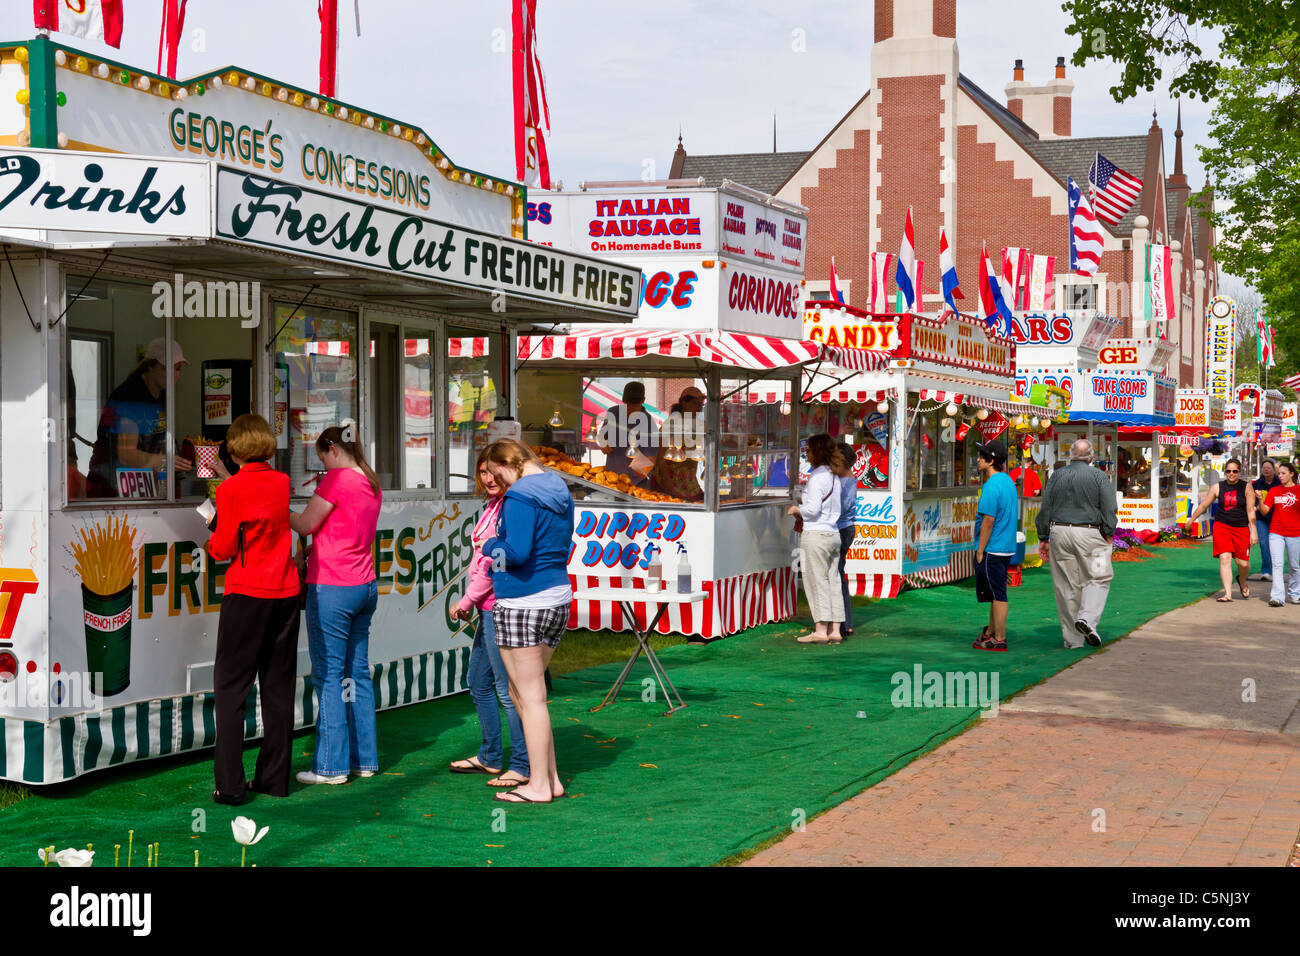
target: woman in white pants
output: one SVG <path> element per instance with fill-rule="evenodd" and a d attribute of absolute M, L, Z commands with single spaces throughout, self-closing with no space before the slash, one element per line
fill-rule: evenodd
<path fill-rule="evenodd" d="M 799 643 L 810 644 L 841 643 L 840 623 L 845 619 L 839 567 L 840 537 L 837 526 L 841 512 L 840 487 L 835 474 L 844 470 L 845 460 L 829 434 L 819 434 L 808 440 L 807 452 L 812 471 L 803 491 L 802 504 L 789 506 L 788 513 L 803 518 L 803 528 L 800 540 L 800 566 L 814 625 L 814 632 L 797 638 Z"/>

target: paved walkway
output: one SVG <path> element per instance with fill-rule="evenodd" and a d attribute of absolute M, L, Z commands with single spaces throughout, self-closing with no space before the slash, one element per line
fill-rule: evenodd
<path fill-rule="evenodd" d="M 1265 583 L 1252 581 L 1253 598 L 1220 605 L 1211 598 L 1162 616 L 1002 706 L 1001 711 L 867 791 L 810 822 L 806 829 L 753 857 L 743 865 L 1285 865 L 1296 847 L 1300 820 L 1300 607 L 1268 608 Z"/>

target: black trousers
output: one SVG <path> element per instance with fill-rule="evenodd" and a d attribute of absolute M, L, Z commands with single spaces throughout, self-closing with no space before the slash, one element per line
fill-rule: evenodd
<path fill-rule="evenodd" d="M 222 597 L 214 672 L 216 735 L 214 763 L 216 790 L 225 796 L 242 797 L 248 788 L 242 761 L 247 699 L 255 679 L 259 680 L 264 739 L 257 759 L 253 789 L 274 796 L 287 796 L 290 772 L 297 651 L 300 613 L 297 596 L 274 599 L 235 594 Z"/>

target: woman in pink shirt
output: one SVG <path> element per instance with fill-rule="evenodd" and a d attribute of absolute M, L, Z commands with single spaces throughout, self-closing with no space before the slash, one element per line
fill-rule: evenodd
<path fill-rule="evenodd" d="M 468 620 L 475 609 L 480 611 L 468 668 L 469 689 L 480 720 L 482 743 L 478 755 L 451 763 L 451 772 L 499 774 L 503 751 L 499 706 L 505 709 L 511 743 L 511 757 L 508 771 L 487 782 L 492 787 L 515 787 L 529 782 L 530 766 L 521 720 L 509 694 L 509 680 L 496 639 L 492 609 L 494 602 L 491 573 L 492 561 L 482 553 L 482 543 L 494 534 L 505 490 L 487 467 L 485 449 L 479 456 L 476 465 L 476 490 L 487 498 L 487 504 L 473 531 L 473 554 L 466 593 L 452 613 L 456 620 Z"/>
<path fill-rule="evenodd" d="M 317 698 L 316 746 L 312 770 L 298 773 L 297 779 L 306 784 L 345 784 L 351 771 L 363 777 L 373 776 L 378 768 L 374 697 L 368 655 L 369 627 L 378 602 L 373 550 L 382 496 L 377 477 L 366 461 L 359 442 L 346 440 L 343 428 L 331 427 L 323 431 L 316 442 L 316 453 L 327 470 L 303 514 L 290 514 L 290 525 L 297 534 L 314 536 L 309 556 L 306 582 L 308 587 L 307 620 L 312 679 Z M 348 426 L 348 437 L 354 437 L 355 426 Z"/>

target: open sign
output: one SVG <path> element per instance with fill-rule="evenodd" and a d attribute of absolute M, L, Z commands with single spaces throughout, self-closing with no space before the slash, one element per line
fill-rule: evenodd
<path fill-rule="evenodd" d="M 157 498 L 158 494 L 155 473 L 148 469 L 117 469 L 119 498 Z"/>

